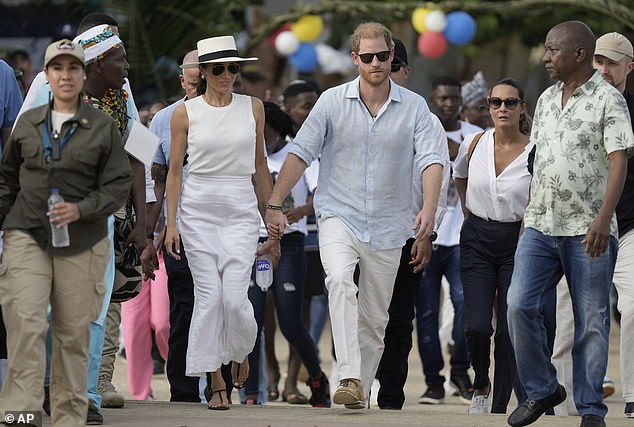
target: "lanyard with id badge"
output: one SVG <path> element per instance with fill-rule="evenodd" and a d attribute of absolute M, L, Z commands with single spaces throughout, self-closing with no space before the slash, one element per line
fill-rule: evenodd
<path fill-rule="evenodd" d="M 56 130 L 51 130 L 51 110 L 50 106 L 45 124 L 43 141 L 44 147 L 44 157 L 47 168 L 50 168 L 52 161 L 57 161 L 61 160 L 61 152 L 63 147 L 73 136 L 77 129 L 77 123 L 73 123 L 71 128 L 64 138 L 60 139 L 60 133 Z"/>

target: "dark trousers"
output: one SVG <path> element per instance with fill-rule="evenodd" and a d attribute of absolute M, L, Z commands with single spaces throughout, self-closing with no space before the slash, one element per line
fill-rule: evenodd
<path fill-rule="evenodd" d="M 307 264 L 304 249 L 304 235 L 300 232 L 286 234 L 280 241 L 281 255 L 278 266 L 275 270 L 273 282 L 270 290 L 273 294 L 279 326 L 283 335 L 295 350 L 306 367 L 311 377 L 318 377 L 321 371 L 315 345 L 304 326 L 303 307 Z M 255 282 L 255 270 L 253 268 L 248 295 L 253 307 L 255 317 L 258 327 L 258 332 L 254 349 L 249 356 L 250 373 L 245 390 L 246 394 L 253 395 L 258 394 L 258 385 L 260 362 L 260 335 L 264 322 L 266 295 Z"/>
<path fill-rule="evenodd" d="M 164 259 L 168 281 L 168 292 L 170 304 L 170 330 L 168 342 L 167 375 L 170 386 L 170 401 L 191 402 L 200 402 L 199 391 L 199 379 L 195 377 L 189 377 L 185 375 L 186 369 L 186 357 L 188 345 L 188 337 L 194 301 L 194 288 L 192 276 L 188 264 L 184 248 L 181 241 L 180 254 L 181 260 L 176 260 L 168 255 L 164 248 Z"/>
<path fill-rule="evenodd" d="M 398 271 L 395 280 L 392 298 L 389 308 L 389 320 L 385 332 L 384 342 L 385 346 L 376 376 L 381 384 L 378 394 L 378 404 L 380 408 L 392 408 L 401 409 L 406 399 L 403 390 L 408 374 L 408 358 L 412 345 L 412 340 L 414 309 L 421 273 L 413 273 L 413 267 L 408 263 L 411 259 L 411 249 L 415 239 L 409 239 L 403 248 Z"/>
<path fill-rule="evenodd" d="M 418 341 L 418 347 L 422 363 L 427 386 L 444 384 L 445 378 L 440 373 L 444 366 L 444 361 L 439 336 L 439 321 L 440 293 L 442 282 L 442 277 L 445 276 L 449 284 L 450 297 L 454 310 L 454 316 L 452 328 L 452 338 L 454 342 L 454 346 L 450 359 L 451 370 L 450 374 L 466 374 L 469 367 L 469 361 L 464 332 L 464 304 L 463 287 L 460 277 L 460 245 L 449 246 L 434 245 L 431 257 L 421 276 L 416 306 L 416 310 Z"/>
<path fill-rule="evenodd" d="M 492 319 L 494 305 L 497 297 L 497 311 L 494 354 L 495 372 L 491 413 L 505 413 L 514 384 L 517 372 L 513 349 L 509 335 L 507 319 L 507 295 L 513 271 L 515 251 L 517 247 L 521 222 L 507 223 L 489 221 L 470 214 L 462 230 L 460 240 L 461 260 L 461 278 L 463 285 L 465 304 L 465 335 L 470 358 L 475 374 L 473 385 L 476 390 L 487 387 L 490 383 L 488 371 L 490 366 L 490 340 L 493 333 Z"/>

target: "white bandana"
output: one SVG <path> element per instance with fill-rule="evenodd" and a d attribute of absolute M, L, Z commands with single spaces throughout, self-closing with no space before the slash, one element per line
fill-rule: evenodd
<path fill-rule="evenodd" d="M 123 43 L 119 37 L 113 32 L 110 26 L 105 24 L 93 27 L 76 36 L 73 42 L 79 43 L 84 49 L 85 63 L 87 65 L 104 57 L 111 49 L 123 47 Z"/>

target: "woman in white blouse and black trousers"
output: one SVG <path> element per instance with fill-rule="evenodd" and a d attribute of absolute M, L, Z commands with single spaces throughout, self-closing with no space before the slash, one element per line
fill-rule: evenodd
<path fill-rule="evenodd" d="M 464 211 L 465 220 L 460 236 L 460 273 L 464 289 L 465 311 L 465 334 L 470 359 L 475 372 L 474 391 L 469 413 L 487 413 L 491 384 L 488 373 L 490 364 L 490 339 L 493 333 L 492 320 L 494 303 L 497 294 L 497 316 L 495 340 L 495 373 L 491 413 L 505 413 L 516 376 L 516 365 L 507 325 L 507 292 L 510 285 L 514 264 L 514 256 L 521 229 L 525 209 L 528 203 L 532 169 L 533 143 L 529 143 L 530 125 L 524 101 L 524 91 L 516 81 L 507 78 L 498 82 L 491 88 L 487 102 L 495 127 L 465 140 L 461 147 L 454 166 L 454 176 Z"/>

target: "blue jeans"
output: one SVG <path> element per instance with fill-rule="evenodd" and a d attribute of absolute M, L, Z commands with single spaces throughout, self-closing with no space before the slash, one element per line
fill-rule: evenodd
<path fill-rule="evenodd" d="M 454 349 L 450 358 L 451 370 L 457 373 L 466 373 L 470 364 L 467 352 L 464 330 L 465 323 L 463 287 L 460 278 L 460 249 L 457 245 L 452 247 L 440 246 L 434 246 L 430 262 L 426 265 L 422 275 L 416 305 L 416 313 L 419 351 L 422 362 L 426 385 L 444 384 L 444 377 L 438 373 L 444 368 L 443 358 L 439 338 L 439 325 L 438 321 L 439 313 L 441 282 L 443 275 L 448 279 L 450 290 L 450 297 L 455 311 L 452 332 L 452 338 L 454 342 Z"/>
<path fill-rule="evenodd" d="M 110 260 L 106 268 L 104 276 L 105 291 L 102 309 L 98 318 L 90 323 L 90 338 L 88 360 L 88 400 L 94 404 L 96 408 L 100 408 L 102 399 L 101 395 L 97 390 L 105 333 L 106 323 L 106 316 L 114 283 L 114 276 L 115 272 L 114 261 L 114 249 L 112 245 L 114 230 L 114 218 L 112 215 L 108 217 L 108 237 L 111 243 L 110 248 Z M 51 349 L 52 343 L 50 327 L 49 326 L 46 339 L 46 366 L 44 384 L 47 388 L 50 384 L 50 379 Z"/>
<path fill-rule="evenodd" d="M 328 298 L 326 290 L 323 294 L 311 296 L 310 307 L 310 321 L 309 334 L 315 345 L 318 352 L 317 347 L 324 329 L 325 324 L 329 314 L 328 310 Z"/>
<path fill-rule="evenodd" d="M 562 237 L 548 236 L 532 228 L 526 228 L 516 250 L 515 267 L 508 295 L 508 319 L 510 336 L 514 347 L 519 376 L 529 399 L 535 400 L 542 399 L 554 393 L 558 386 L 555 369 L 551 362 L 543 313 L 544 295 L 554 289 L 562 276 L 566 276 L 573 306 L 575 333 L 572 355 L 573 361 L 574 399 L 580 416 L 591 414 L 604 417 L 608 411 L 603 401 L 602 383 L 607 367 L 610 320 L 610 309 L 609 294 L 618 248 L 617 240 L 611 236 L 607 251 L 598 258 L 592 259 L 585 253 L 584 236 Z"/>
<path fill-rule="evenodd" d="M 317 377 L 321 371 L 314 343 L 304 326 L 303 312 L 304 289 L 306 270 L 306 257 L 304 251 L 304 236 L 300 233 L 290 233 L 281 239 L 281 255 L 278 266 L 274 273 L 274 279 L 270 290 L 273 294 L 279 326 L 283 335 L 296 351 L 307 369 L 311 377 Z M 245 389 L 246 395 L 253 395 L 258 394 L 258 384 L 260 364 L 260 344 L 261 332 L 264 320 L 266 294 L 255 283 L 255 275 L 253 271 L 248 294 L 253 307 L 258 329 L 257 339 L 254 348 L 249 357 L 250 374 Z"/>

